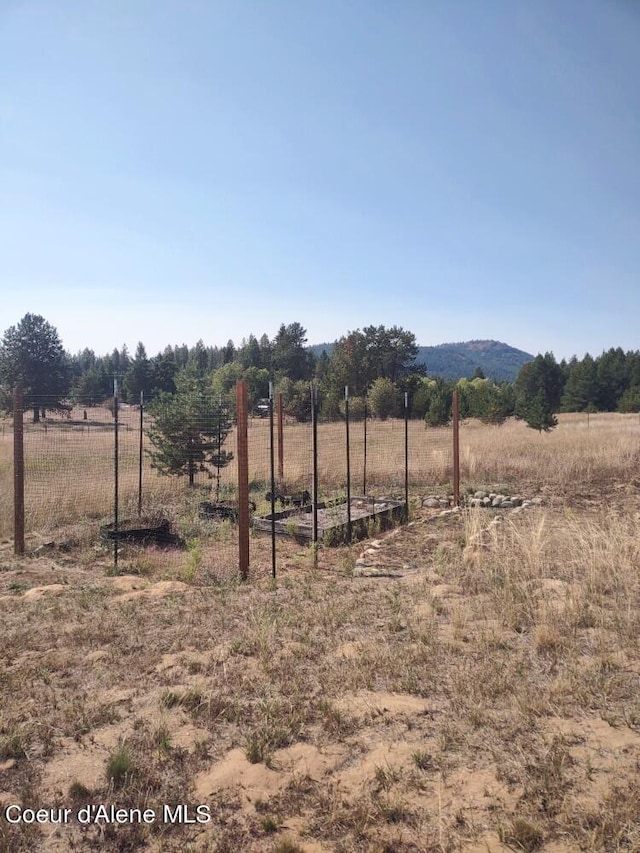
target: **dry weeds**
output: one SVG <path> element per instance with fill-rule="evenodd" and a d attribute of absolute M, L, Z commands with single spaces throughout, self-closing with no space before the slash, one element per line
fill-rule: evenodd
<path fill-rule="evenodd" d="M 0 848 L 12 851 L 133 850 L 166 851 L 425 851 L 545 851 L 549 853 L 639 851 L 640 667 L 639 492 L 631 462 L 637 455 L 639 427 L 629 420 L 602 419 L 602 436 L 592 415 L 589 434 L 545 435 L 468 425 L 477 466 L 471 487 L 507 485 L 518 471 L 520 491 L 546 493 L 545 506 L 519 514 L 473 510 L 442 519 L 422 510 L 409 526 L 386 536 L 372 560 L 394 569 L 391 577 L 352 577 L 357 548 L 321 549 L 317 569 L 307 548 L 280 542 L 278 581 L 269 579 L 269 540 L 252 539 L 252 578 L 244 586 L 213 565 L 214 547 L 188 548 L 178 560 L 152 549 L 123 552 L 120 576 L 109 576 L 111 561 L 75 529 L 57 532 L 69 549 L 15 560 L 7 543 L 0 558 L 0 605 L 4 640 L 0 672 L 0 803 L 36 808 L 106 806 L 157 811 L 157 821 L 115 824 L 11 824 L 0 818 Z M 209 806 L 211 822 L 172 824 L 161 819 L 161 807 L 182 804 Z M 588 462 L 586 474 L 576 463 L 580 451 Z"/>

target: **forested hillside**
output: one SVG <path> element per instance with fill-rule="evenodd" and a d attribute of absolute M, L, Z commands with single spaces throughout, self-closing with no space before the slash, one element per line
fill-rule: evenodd
<path fill-rule="evenodd" d="M 499 423 L 513 414 L 537 429 L 548 430 L 556 424 L 555 413 L 571 411 L 640 411 L 640 353 L 611 349 L 599 355 L 557 363 L 552 353 L 534 357 L 496 341 L 478 341 L 427 348 L 417 346 L 414 334 L 400 327 L 371 326 L 349 332 L 330 345 L 308 346 L 306 330 L 298 323 L 282 324 L 274 338 L 250 336 L 237 346 L 230 340 L 223 346 L 209 346 L 200 341 L 194 346 L 169 346 L 151 358 L 141 342 L 132 356 L 124 347 L 101 357 L 88 348 L 72 356 L 64 351 L 56 330 L 38 315 L 26 315 L 20 323 L 5 332 L 0 350 L 0 387 L 5 408 L 9 407 L 11 390 L 20 380 L 28 396 L 39 397 L 41 410 L 67 407 L 73 403 L 88 406 L 111 397 L 117 377 L 121 401 L 134 404 L 166 393 L 173 394 L 183 374 L 203 380 L 209 390 L 233 409 L 236 381 L 247 382 L 249 402 L 255 413 L 269 393 L 269 382 L 282 394 L 286 413 L 301 422 L 310 418 L 309 382 L 316 381 L 323 418 L 343 417 L 346 386 L 349 390 L 351 416 L 362 417 L 365 412 L 381 418 L 404 415 L 406 394 L 408 415 L 435 426 L 451 419 L 453 391 L 458 390 L 461 416 Z M 42 365 L 33 360 L 33 352 L 45 353 Z M 36 420 L 39 416 L 37 404 L 30 402 Z"/>

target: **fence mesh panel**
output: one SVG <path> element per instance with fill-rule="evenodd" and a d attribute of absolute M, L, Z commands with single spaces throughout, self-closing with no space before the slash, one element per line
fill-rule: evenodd
<path fill-rule="evenodd" d="M 191 465 L 184 459 L 184 448 L 167 447 L 161 460 L 152 438 L 160 423 L 175 431 L 174 445 L 186 442 L 183 420 L 174 423 L 158 402 L 143 406 L 119 404 L 116 454 L 116 421 L 113 399 L 70 408 L 65 412 L 41 411 L 35 423 L 32 406 L 24 412 L 25 530 L 36 541 L 70 542 L 108 556 L 114 537 L 119 537 L 119 571 L 153 572 L 159 566 L 169 566 L 173 576 L 205 583 L 238 574 L 238 536 L 237 517 L 238 471 L 236 426 L 229 412 L 224 411 L 226 437 L 216 446 L 215 413 L 221 402 L 213 397 L 205 402 L 208 415 L 185 414 L 192 422 L 192 439 L 205 445 L 204 458 L 196 452 Z M 405 464 L 405 422 L 400 419 L 364 419 L 362 413 L 349 419 L 350 495 L 404 500 Z M 313 429 L 310 421 L 298 422 L 285 414 L 280 427 L 274 410 L 273 447 L 277 511 L 307 503 L 313 490 Z M 408 477 L 410 498 L 434 492 L 451 492 L 453 461 L 451 428 L 426 428 L 423 421 L 408 420 Z M 344 501 L 347 493 L 347 436 L 344 416 L 339 420 L 317 420 L 318 502 Z M 269 416 L 248 419 L 249 498 L 253 517 L 269 518 L 271 510 L 271 436 Z M 0 525 L 5 537 L 13 531 L 12 478 L 13 431 L 10 418 L 2 423 L 2 473 L 6 486 L 0 509 Z M 270 563 L 270 536 L 252 527 L 250 554 L 252 572 L 266 570 Z M 141 545 L 127 531 L 156 527 L 164 521 L 169 523 L 171 537 L 150 535 Z M 285 557 L 295 546 L 294 537 L 280 536 L 277 553 Z M 212 457 L 221 450 L 230 455 L 219 468 L 212 464 Z M 117 481 L 118 534 L 110 530 L 115 523 Z"/>

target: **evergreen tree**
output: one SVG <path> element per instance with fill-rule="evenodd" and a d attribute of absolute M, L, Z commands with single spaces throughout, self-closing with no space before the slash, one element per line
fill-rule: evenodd
<path fill-rule="evenodd" d="M 597 359 L 597 371 L 598 391 L 597 408 L 602 411 L 615 411 L 619 400 L 624 392 L 629 386 L 628 366 L 625 354 L 620 347 L 610 349 Z"/>
<path fill-rule="evenodd" d="M 152 467 L 169 476 L 187 476 L 190 487 L 194 486 L 196 473 L 203 472 L 211 479 L 215 468 L 219 480 L 219 473 L 233 458 L 233 454 L 222 449 L 232 427 L 225 408 L 215 397 L 206 381 L 190 371 L 182 371 L 176 378 L 176 394 L 161 393 L 148 408 L 153 422 L 147 433 L 154 449 L 148 452 Z"/>
<path fill-rule="evenodd" d="M 361 330 L 351 331 L 336 342 L 332 352 L 328 380 L 329 385 L 336 391 L 347 385 L 354 394 L 362 396 L 377 378 L 385 378 L 395 383 L 408 374 L 420 372 L 414 364 L 418 350 L 414 335 L 400 327 L 368 326 Z"/>
<path fill-rule="evenodd" d="M 187 364 L 189 368 L 199 376 L 204 377 L 209 369 L 209 355 L 202 339 L 199 339 L 194 348 L 190 351 Z"/>
<path fill-rule="evenodd" d="M 528 426 L 534 429 L 547 432 L 557 425 L 557 420 L 553 414 L 559 410 L 563 387 L 563 379 L 562 370 L 555 360 L 553 353 L 547 353 L 543 356 L 539 354 L 534 360 L 523 365 L 516 380 L 515 387 L 515 413 L 517 417 L 525 420 Z"/>
<path fill-rule="evenodd" d="M 149 400 L 151 396 L 152 386 L 152 367 L 147 355 L 146 350 L 142 342 L 139 342 L 137 346 L 135 356 L 124 379 L 123 388 L 124 395 L 126 400 L 131 403 L 138 403 L 140 399 L 140 393 L 144 394 L 145 400 Z"/>
<path fill-rule="evenodd" d="M 393 384 L 402 375 L 410 371 L 413 367 L 418 350 L 414 335 L 400 327 L 394 326 L 388 329 L 381 325 L 377 327 L 370 326 L 363 329 L 365 345 L 369 354 L 369 361 L 375 372 L 375 378 L 381 377 L 389 379 Z"/>
<path fill-rule="evenodd" d="M 591 406 L 594 410 L 597 404 L 598 396 L 598 381 L 596 363 L 590 355 L 586 354 L 582 361 L 573 358 L 569 363 L 568 371 L 561 402 L 561 412 L 581 412 L 586 410 Z"/>
<path fill-rule="evenodd" d="M 229 339 L 225 347 L 222 348 L 222 359 L 223 365 L 231 363 L 235 360 L 236 352 L 235 346 L 232 340 Z"/>
<path fill-rule="evenodd" d="M 313 376 L 314 362 L 313 354 L 305 346 L 307 341 L 305 329 L 299 323 L 295 322 L 286 326 L 282 324 L 274 340 L 271 361 L 273 372 L 280 377 L 287 377 L 293 381 L 302 380 L 308 380 Z"/>
<path fill-rule="evenodd" d="M 261 352 L 259 343 L 256 337 L 250 333 L 248 341 L 244 342 L 239 352 L 239 358 L 240 362 L 244 368 L 262 368 L 262 363 Z"/>
<path fill-rule="evenodd" d="M 273 344 L 271 343 L 267 334 L 263 333 L 259 340 L 260 358 L 260 363 L 262 367 L 266 369 L 271 373 L 272 367 Z"/>
<path fill-rule="evenodd" d="M 355 330 L 342 337 L 335 343 L 330 360 L 327 376 L 328 389 L 332 397 L 338 400 L 343 394 L 345 385 L 349 387 L 352 394 L 360 396 L 364 395 L 372 382 L 377 377 L 371 367 L 367 343 L 363 334 L 360 330 Z"/>
<path fill-rule="evenodd" d="M 167 346 L 164 351 L 153 358 L 151 362 L 152 397 L 160 392 L 175 393 L 176 389 L 175 382 L 175 377 L 178 369 L 176 363 L 174 350 L 171 346 Z"/>
<path fill-rule="evenodd" d="M 627 389 L 621 396 L 618 402 L 618 411 L 622 413 L 631 413 L 640 412 L 640 385 L 636 385 Z"/>
<path fill-rule="evenodd" d="M 229 415 L 228 409 L 225 407 L 220 397 L 214 411 L 214 421 L 213 425 L 214 429 L 210 460 L 211 465 L 216 468 L 216 501 L 220 500 L 220 471 L 229 464 L 233 458 L 233 453 L 224 450 L 224 444 L 233 427 L 232 421 Z"/>
<path fill-rule="evenodd" d="M 109 397 L 112 393 L 113 387 L 113 379 L 107 375 L 101 365 L 96 364 L 84 372 L 78 377 L 74 383 L 72 391 L 72 397 L 75 402 L 83 406 L 91 406 L 103 401 Z"/>
<path fill-rule="evenodd" d="M 34 422 L 38 422 L 47 409 L 64 410 L 68 408 L 64 401 L 70 391 L 71 373 L 69 360 L 64 350 L 56 329 L 41 316 L 27 313 L 16 326 L 11 326 L 4 334 L 0 348 L 0 382 L 4 386 L 5 396 L 9 395 L 17 385 L 23 389 L 25 408 L 32 408 Z"/>

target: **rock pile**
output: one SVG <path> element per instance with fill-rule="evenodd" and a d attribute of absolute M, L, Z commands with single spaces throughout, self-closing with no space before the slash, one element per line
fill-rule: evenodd
<path fill-rule="evenodd" d="M 540 497 L 527 498 L 520 495 L 479 490 L 474 493 L 464 496 L 461 501 L 463 506 L 493 509 L 515 509 L 522 510 L 532 506 L 540 506 L 544 500 Z M 423 497 L 421 502 L 422 508 L 439 509 L 444 510 L 455 506 L 453 495 L 441 495 L 431 494 Z"/>

